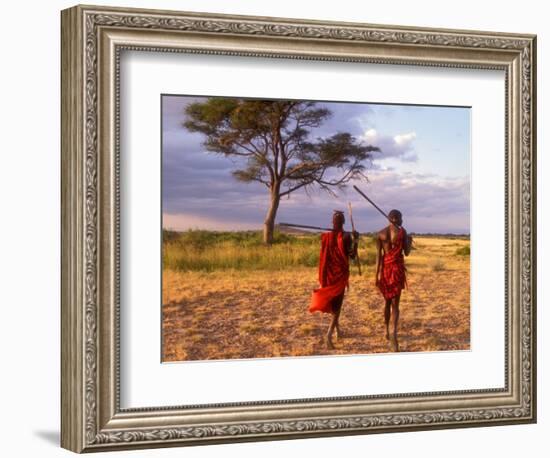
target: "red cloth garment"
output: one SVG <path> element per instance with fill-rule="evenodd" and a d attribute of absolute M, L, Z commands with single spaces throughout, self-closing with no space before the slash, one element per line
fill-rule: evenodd
<path fill-rule="evenodd" d="M 349 263 L 348 256 L 345 245 L 343 232 L 339 231 L 334 231 L 323 233 L 321 237 L 321 247 L 319 265 L 319 278 L 320 288 L 313 290 L 311 301 L 309 308 L 309 312 L 313 312 L 318 311 L 326 313 L 332 313 L 332 301 L 339 296 L 343 295 L 349 279 Z"/>
<path fill-rule="evenodd" d="M 406 272 L 403 252 L 405 236 L 405 230 L 401 227 L 395 240 L 392 244 L 392 248 L 383 254 L 381 276 L 379 284 L 379 288 L 385 299 L 389 300 L 399 295 L 406 285 Z"/>

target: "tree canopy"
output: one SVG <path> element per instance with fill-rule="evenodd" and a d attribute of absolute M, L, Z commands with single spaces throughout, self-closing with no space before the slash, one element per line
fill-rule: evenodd
<path fill-rule="evenodd" d="M 333 189 L 342 187 L 352 179 L 364 176 L 365 164 L 373 151 L 379 151 L 378 147 L 364 144 L 348 132 L 338 132 L 328 137 L 311 138 L 312 131 L 320 127 L 331 115 L 330 110 L 312 101 L 252 100 L 233 98 L 210 98 L 203 102 L 192 103 L 186 107 L 187 119 L 183 125 L 190 131 L 205 134 L 204 146 L 209 151 L 231 157 L 241 157 L 242 161 L 237 169 L 232 172 L 234 177 L 243 182 L 260 182 L 268 188 L 271 198 L 271 204 L 264 223 L 264 238 L 267 243 L 272 242 L 274 222 L 280 199 L 302 188 L 306 190 L 315 186 L 334 195 Z"/>

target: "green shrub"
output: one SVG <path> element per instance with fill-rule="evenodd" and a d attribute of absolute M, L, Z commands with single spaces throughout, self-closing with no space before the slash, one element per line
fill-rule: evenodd
<path fill-rule="evenodd" d="M 455 252 L 456 255 L 459 256 L 470 256 L 470 245 L 465 245 L 465 246 L 458 248 Z"/>
<path fill-rule="evenodd" d="M 371 265 L 375 265 L 376 261 L 376 252 L 374 251 L 369 251 L 365 253 L 360 253 L 360 258 L 361 264 L 370 266 Z"/>

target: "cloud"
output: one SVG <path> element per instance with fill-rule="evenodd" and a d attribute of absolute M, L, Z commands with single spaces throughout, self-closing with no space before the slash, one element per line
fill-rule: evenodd
<path fill-rule="evenodd" d="M 320 107 L 328 108 L 332 114 L 321 126 L 313 131 L 311 136 L 314 139 L 318 137 L 326 137 L 331 136 L 339 132 L 348 132 L 357 137 L 361 135 L 364 129 L 364 119 L 373 116 L 374 112 L 370 105 L 363 103 L 319 103 Z"/>
<path fill-rule="evenodd" d="M 163 213 L 162 225 L 164 229 L 179 231 L 183 231 L 191 229 L 216 230 L 229 230 L 233 231 L 240 230 L 256 230 L 260 228 L 259 223 L 253 223 L 235 219 L 223 219 L 188 213 L 181 213 L 177 214 Z"/>
<path fill-rule="evenodd" d="M 396 158 L 405 162 L 415 162 L 419 159 L 414 149 L 414 141 L 416 138 L 416 132 L 410 132 L 392 136 L 380 134 L 375 128 L 369 128 L 360 137 L 360 139 L 369 144 L 379 147 L 381 151 L 380 153 L 374 153 L 374 159 L 379 161 L 391 158 Z"/>
<path fill-rule="evenodd" d="M 411 232 L 470 233 L 470 183 L 468 178 L 441 177 L 427 174 L 399 173 L 389 170 L 371 172 L 368 182 L 355 182 L 365 193 L 387 212 L 393 208 L 399 209 L 403 214 L 405 227 Z M 164 226 L 180 230 L 192 228 L 227 230 L 260 229 L 268 206 L 268 198 L 266 190 L 258 189 L 251 193 L 246 184 L 233 183 L 231 192 L 222 191 L 216 196 L 186 198 L 182 195 L 180 205 L 181 211 L 169 211 L 165 208 Z M 302 192 L 294 193 L 281 201 L 276 222 L 286 222 L 319 226 L 330 226 L 333 209 L 347 211 L 347 201 L 353 202 L 355 225 L 362 231 L 366 232 L 380 230 L 386 223 L 383 217 L 350 187 L 333 197 L 321 192 L 314 192 L 309 196 Z M 227 177 L 224 181 L 226 186 L 231 185 L 231 178 Z"/>
<path fill-rule="evenodd" d="M 387 211 L 395 208 L 403 212 L 404 224 L 409 230 L 416 232 L 470 233 L 470 181 L 468 177 L 444 177 L 428 174 L 395 172 L 390 170 L 374 170 L 369 177 L 369 183 L 360 185 L 361 189 L 380 206 Z M 360 224 L 371 228 L 374 221 L 381 227 L 385 222 L 382 217 L 366 201 L 358 202 L 358 217 Z"/>
<path fill-rule="evenodd" d="M 410 143 L 416 138 L 416 134 L 415 132 L 412 132 L 404 134 L 399 134 L 395 136 L 394 135 L 394 140 L 395 144 L 401 146 L 406 145 L 410 145 Z"/>

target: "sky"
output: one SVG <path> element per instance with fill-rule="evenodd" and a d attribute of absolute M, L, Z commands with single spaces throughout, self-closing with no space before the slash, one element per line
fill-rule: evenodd
<path fill-rule="evenodd" d="M 448 107 L 367 103 L 318 102 L 319 106 L 327 107 L 333 114 L 320 127 L 311 131 L 310 138 L 327 137 L 339 132 L 349 132 L 362 142 L 381 148 L 365 165 L 367 178 L 350 182 L 347 188 L 334 197 L 317 190 L 309 193 L 299 190 L 282 199 L 276 221 L 330 227 L 333 210 L 347 211 L 348 202 L 352 203 L 355 226 L 361 233 L 382 229 L 386 223 L 383 217 L 351 187 L 355 183 L 384 210 L 399 209 L 403 215 L 403 225 L 408 231 L 418 233 L 446 233 L 465 234 L 470 232 L 470 109 L 466 107 Z M 185 108 L 189 103 L 207 100 L 202 97 L 162 95 L 162 198 L 163 228 L 175 230 L 201 229 L 214 230 L 238 230 L 261 229 L 268 208 L 269 196 L 266 187 L 259 183 L 245 183 L 237 181 L 230 173 L 240 165 L 237 160 L 206 151 L 203 145 L 205 138 L 203 134 L 189 132 L 183 125 L 186 119 Z"/>

